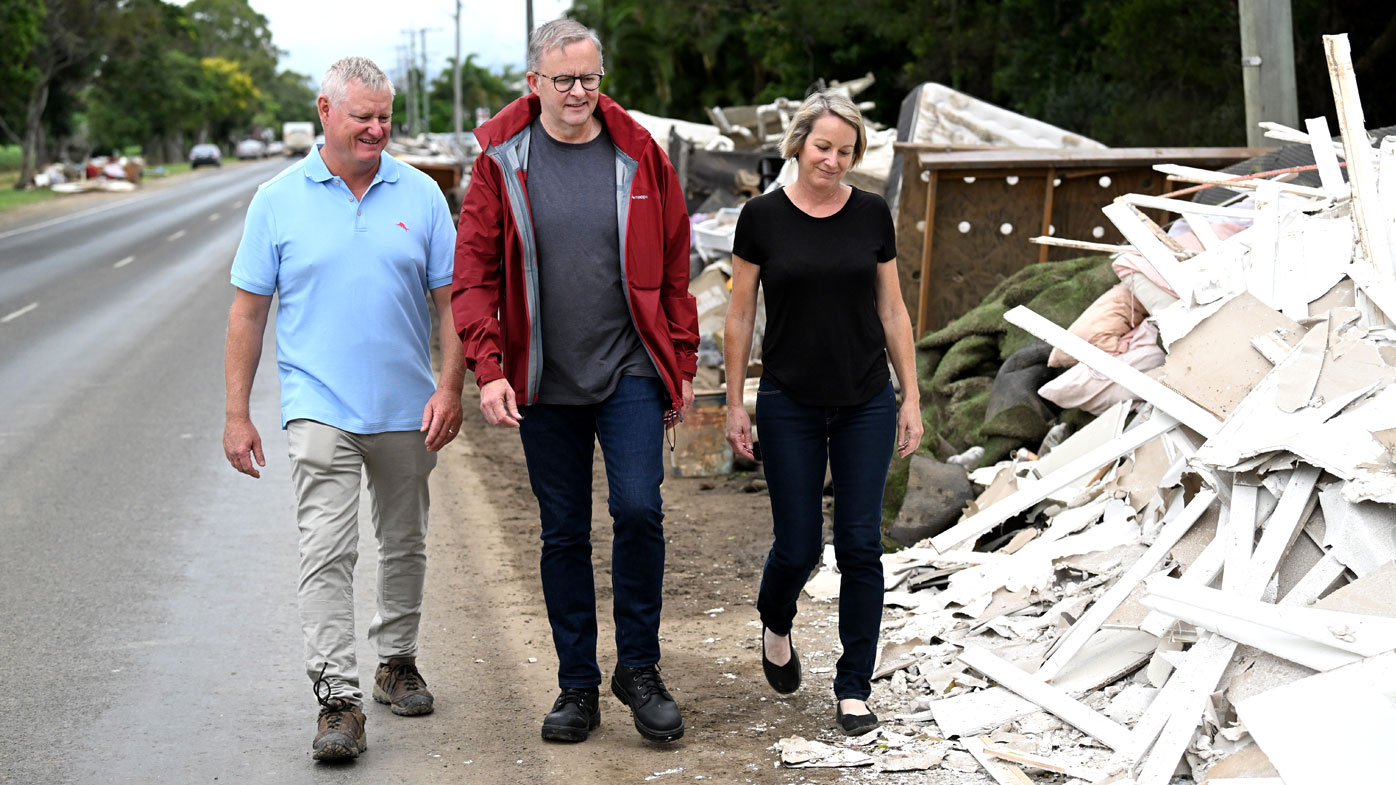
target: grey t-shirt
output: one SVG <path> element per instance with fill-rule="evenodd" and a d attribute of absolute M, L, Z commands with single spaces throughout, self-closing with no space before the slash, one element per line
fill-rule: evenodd
<path fill-rule="evenodd" d="M 601 402 L 612 394 L 622 375 L 658 376 L 632 321 L 621 275 L 617 213 L 615 153 L 605 128 L 593 141 L 569 145 L 550 138 L 538 119 L 532 124 L 527 183 L 539 262 L 539 291 L 543 365 L 537 403 L 577 405 Z"/>

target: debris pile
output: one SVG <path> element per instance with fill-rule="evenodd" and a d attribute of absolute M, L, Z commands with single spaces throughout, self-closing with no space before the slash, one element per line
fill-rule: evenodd
<path fill-rule="evenodd" d="M 887 610 L 872 704 L 895 719 L 870 736 L 835 750 L 794 736 L 776 745 L 785 765 L 890 766 L 892 755 L 950 769 L 984 772 L 997 783 L 1053 782 L 1163 785 L 1177 781 L 1302 785 L 1391 781 L 1390 766 L 1379 756 L 1396 731 L 1396 451 L 1396 296 L 1392 243 L 1396 235 L 1396 136 L 1374 149 L 1366 134 L 1345 36 L 1325 36 L 1342 135 L 1336 146 L 1322 118 L 1275 132 L 1310 145 L 1322 186 L 1298 186 L 1270 173 L 1241 177 L 1169 166 L 1158 167 L 1178 181 L 1226 185 L 1247 195 L 1237 204 L 1215 206 L 1178 198 L 1127 195 L 1103 210 L 1129 243 L 1115 267 L 1124 287 L 1102 294 L 1094 314 L 1124 312 L 1132 326 L 1104 333 L 1079 320 L 1067 330 L 1020 304 L 1002 317 L 1077 362 L 1104 394 L 1098 419 L 1048 449 L 1026 452 L 969 474 L 983 490 L 954 524 L 912 548 L 884 556 Z M 805 590 L 815 598 L 830 598 L 838 586 L 831 557 Z M 1139 330 L 1156 330 L 1163 350 L 1143 360 L 1130 353 L 1156 342 Z M 1182 216 L 1167 232 L 1143 210 Z"/>

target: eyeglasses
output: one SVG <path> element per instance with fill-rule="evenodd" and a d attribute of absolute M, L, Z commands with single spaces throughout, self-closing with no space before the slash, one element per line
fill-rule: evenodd
<path fill-rule="evenodd" d="M 556 90 L 563 93 L 570 92 L 576 82 L 580 82 L 585 91 L 596 91 L 604 74 L 593 73 L 585 74 L 580 76 L 570 75 L 548 76 L 539 72 L 535 72 L 540 78 L 551 80 Z"/>

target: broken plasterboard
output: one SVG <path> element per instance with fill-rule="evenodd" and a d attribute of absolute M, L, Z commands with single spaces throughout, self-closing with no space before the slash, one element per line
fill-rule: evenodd
<path fill-rule="evenodd" d="M 1292 348 L 1306 331 L 1297 323 L 1248 294 L 1241 294 L 1228 301 L 1217 311 L 1172 345 L 1158 380 L 1221 419 L 1230 415 L 1245 396 L 1271 371 L 1272 367 L 1250 344 L 1250 339 L 1282 329 Z"/>
<path fill-rule="evenodd" d="M 1149 660 L 1158 644 L 1153 635 L 1131 630 L 1106 630 L 1096 633 L 1082 650 L 1053 681 L 1054 685 L 1069 694 L 1079 695 L 1112 683 Z M 1006 722 L 1039 711 L 1040 706 L 1002 687 L 994 687 L 935 701 L 931 707 L 932 714 L 942 733 L 947 736 L 963 736 L 990 731 Z"/>
<path fill-rule="evenodd" d="M 1386 782 L 1391 780 L 1390 741 L 1396 737 L 1396 652 L 1389 652 L 1280 687 L 1236 704 L 1240 718 L 1287 785 L 1332 785 L 1336 783 Z"/>

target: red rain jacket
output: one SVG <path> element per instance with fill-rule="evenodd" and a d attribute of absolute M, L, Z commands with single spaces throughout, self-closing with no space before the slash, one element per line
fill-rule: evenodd
<path fill-rule="evenodd" d="M 538 97 L 530 94 L 514 101 L 474 131 L 483 151 L 475 160 L 458 227 L 452 298 L 454 323 L 463 343 L 466 362 L 480 386 L 502 377 L 508 380 L 522 406 L 536 402 L 542 366 L 541 332 L 533 320 L 538 311 L 537 257 L 527 191 L 527 163 L 531 121 L 541 113 Z M 683 195 L 673 167 L 656 142 L 617 102 L 602 94 L 597 107 L 615 148 L 622 279 L 627 289 L 631 318 L 677 409 L 681 407 L 681 382 L 694 377 L 699 336 L 695 298 L 688 292 L 690 228 Z"/>

